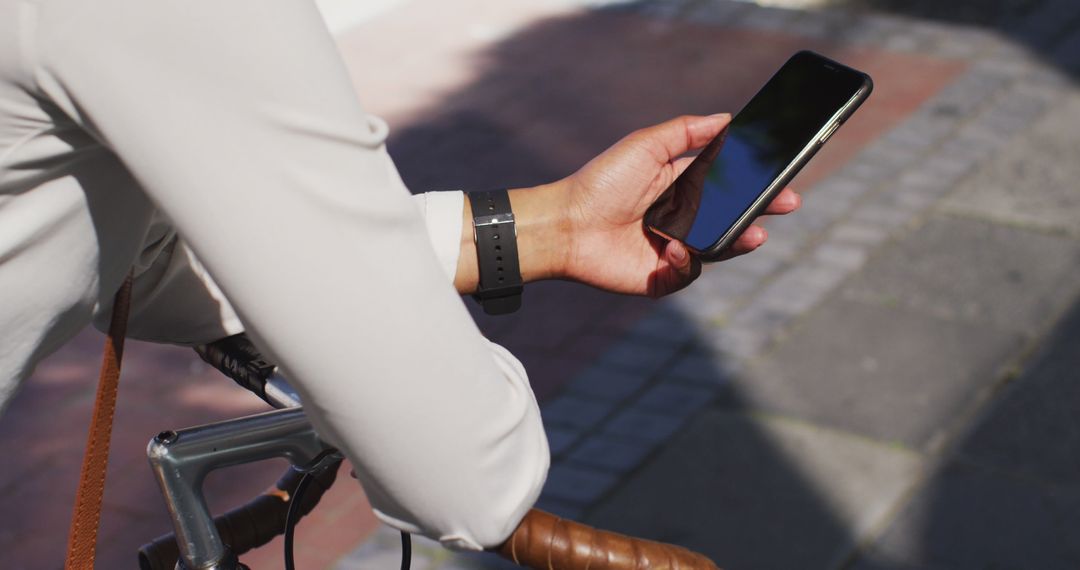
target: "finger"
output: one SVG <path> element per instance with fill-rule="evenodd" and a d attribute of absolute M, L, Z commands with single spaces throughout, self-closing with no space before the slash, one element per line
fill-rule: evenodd
<path fill-rule="evenodd" d="M 675 160 L 672 164 L 673 177 L 677 177 L 681 175 L 686 169 L 693 162 L 696 157 L 682 157 Z"/>
<path fill-rule="evenodd" d="M 790 213 L 798 209 L 802 203 L 802 199 L 800 195 L 789 188 L 784 188 L 770 203 L 766 208 L 764 213 L 771 215 L 781 215 Z"/>
<path fill-rule="evenodd" d="M 664 252 L 664 258 L 669 267 L 665 273 L 664 284 L 659 293 L 664 296 L 685 287 L 699 276 L 701 271 L 701 262 L 693 257 L 682 243 L 672 239 L 666 244 Z"/>
<path fill-rule="evenodd" d="M 682 116 L 651 127 L 644 128 L 634 132 L 630 137 L 645 143 L 655 154 L 658 162 L 665 163 L 689 151 L 704 146 L 714 138 L 727 126 L 731 119 L 730 114 L 723 113 L 709 116 Z"/>
<path fill-rule="evenodd" d="M 721 257 L 721 260 L 725 260 L 752 252 L 766 242 L 768 237 L 768 232 L 763 227 L 756 225 L 752 225 L 746 229 L 726 251 Z"/>

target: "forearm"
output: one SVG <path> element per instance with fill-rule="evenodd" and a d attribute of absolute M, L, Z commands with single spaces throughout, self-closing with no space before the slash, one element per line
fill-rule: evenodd
<path fill-rule="evenodd" d="M 521 274 L 524 282 L 565 277 L 566 260 L 570 247 L 569 217 L 566 212 L 568 187 L 564 181 L 530 188 L 509 190 L 509 195 L 514 216 Z M 478 284 L 478 264 L 473 230 L 471 203 L 466 199 L 464 204 L 459 256 L 454 284 L 460 294 L 470 294 L 476 291 Z"/>

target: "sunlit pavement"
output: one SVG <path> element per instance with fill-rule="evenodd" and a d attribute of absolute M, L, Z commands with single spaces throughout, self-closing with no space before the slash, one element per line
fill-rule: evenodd
<path fill-rule="evenodd" d="M 918 17 L 859 6 L 842 9 L 760 7 L 744 2 L 556 3 L 389 1 L 368 13 L 338 12 L 331 22 L 365 107 L 391 122 L 390 150 L 413 191 L 527 185 L 563 177 L 629 130 L 679 114 L 735 111 L 792 51 L 811 47 L 873 74 L 876 93 L 796 181 L 806 205 L 796 216 L 768 221 L 769 243 L 753 255 L 711 268 L 689 289 L 662 303 L 615 297 L 560 282 L 529 286 L 520 315 L 478 319 L 486 333 L 522 358 L 542 400 L 554 464 L 541 506 L 614 529 L 696 547 L 728 568 L 1076 567 L 1080 553 L 1068 538 L 1080 533 L 1080 437 L 1069 410 L 1075 410 L 1077 318 L 1063 319 L 1080 289 L 1080 197 L 1077 189 L 1080 107 L 1069 73 L 1080 61 L 1079 6 L 1048 0 L 978 22 L 916 3 L 896 3 Z M 0 474 L 5 568 L 40 568 L 60 565 L 97 368 L 100 334 L 86 333 L 41 367 L 0 422 L 0 447 L 9 459 Z M 189 350 L 133 344 L 125 365 L 100 551 L 102 568 L 132 567 L 136 546 L 168 530 L 168 521 L 143 456 L 144 444 L 155 432 L 261 410 L 258 401 L 210 373 Z M 325 503 L 299 527 L 299 568 L 384 568 L 397 566 L 398 541 L 376 524 L 354 482 L 344 476 Z M 282 463 L 220 473 L 207 483 L 212 505 L 220 511 L 246 499 L 278 477 Z M 487 558 L 455 556 L 419 541 L 414 568 L 488 565 Z M 256 569 L 280 567 L 280 545 L 273 544 L 244 559 Z"/>

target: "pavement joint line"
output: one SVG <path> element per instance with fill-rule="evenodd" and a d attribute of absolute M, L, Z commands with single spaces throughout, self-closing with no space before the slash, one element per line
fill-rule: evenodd
<path fill-rule="evenodd" d="M 875 531 L 866 534 L 838 568 L 848 569 L 882 536 L 915 496 L 929 485 L 940 472 L 951 462 L 963 460 L 963 454 L 959 446 L 991 411 L 994 402 L 998 401 L 1001 395 L 1015 385 L 1015 381 L 1037 355 L 1043 340 L 1051 334 L 1064 318 L 1070 307 L 1080 302 L 1080 292 L 1061 302 L 1050 319 L 1044 322 L 1040 330 L 1025 341 L 1020 349 L 999 367 L 997 380 L 977 392 L 973 400 L 940 430 L 942 440 L 922 454 L 924 461 L 918 476 L 914 478 L 906 492 L 901 494 Z M 1040 487 L 1057 490 L 1045 482 L 1041 482 Z M 1030 477 L 1018 480 L 1037 482 Z M 968 459 L 968 464 L 976 464 Z"/>
<path fill-rule="evenodd" d="M 802 10 L 780 11 L 743 2 L 708 2 L 704 0 L 683 0 L 666 4 L 592 0 L 581 4 L 595 10 L 619 10 L 666 20 L 679 19 L 701 24 L 759 30 L 793 31 L 829 28 L 826 19 L 848 18 L 861 24 L 858 31 L 830 38 L 851 46 L 869 46 L 969 62 L 969 68 L 889 131 L 881 135 L 835 173 L 807 190 L 812 198 L 816 190 L 845 185 L 855 190 L 849 207 L 842 208 L 819 229 L 811 230 L 794 250 L 774 257 L 752 280 L 749 290 L 727 304 L 724 327 L 694 320 L 696 339 L 676 344 L 670 355 L 632 392 L 609 405 L 606 415 L 590 430 L 582 431 L 552 459 L 552 468 L 593 469 L 571 459 L 580 450 L 604 440 L 635 441 L 629 436 L 608 433 L 606 427 L 623 413 L 633 411 L 647 394 L 664 386 L 694 386 L 711 391 L 713 402 L 727 383 L 696 382 L 670 374 L 684 359 L 707 358 L 719 377 L 727 377 L 769 351 L 797 323 L 841 283 L 864 266 L 902 228 L 916 224 L 981 163 L 1008 141 L 976 148 L 969 143 L 1001 127 L 995 120 L 1013 127 L 1009 139 L 1019 136 L 1060 101 L 1072 81 L 1014 47 L 1009 38 L 971 26 L 937 24 L 889 14 Z M 836 432 L 925 458 L 918 475 L 868 532 L 860 533 L 840 568 L 849 566 L 884 532 L 909 501 L 956 452 L 951 446 L 972 421 L 1010 382 L 1009 370 L 1003 369 L 999 381 L 980 393 L 968 411 L 946 426 L 944 444 L 925 452 L 832 427 L 757 411 L 750 414 Z M 817 299 L 794 311 L 782 304 L 779 308 L 763 297 L 765 290 L 800 271 L 814 271 L 826 266 L 832 277 L 810 297 Z M 690 412 L 667 439 L 644 443 L 643 459 L 624 470 L 600 471 L 616 478 L 593 502 L 576 506 L 585 515 L 619 488 L 628 475 L 643 464 L 671 437 L 676 437 L 707 405 Z M 894 177 L 874 177 L 884 169 L 863 166 L 892 155 L 890 149 L 902 149 L 906 156 Z M 914 184 L 927 194 L 916 199 L 883 202 L 897 186 Z M 1028 341 L 1021 355 L 1010 360 L 1011 366 L 1026 364 L 1049 328 Z M 847 262 L 829 259 L 828 248 L 840 245 L 852 257 Z M 642 317 L 642 321 L 661 311 L 678 310 L 679 303 L 666 300 Z M 955 32 L 979 45 L 973 49 L 958 48 Z M 912 170 L 913 166 L 930 164 L 936 171 L 927 179 L 927 169 Z M 741 318 L 754 325 L 747 329 L 731 328 Z M 902 216 L 889 216 L 884 208 L 903 208 Z M 1023 121 L 1006 116 L 1012 112 L 1032 115 Z M 1062 44 L 1075 38 L 1065 33 L 1056 43 Z M 700 338 L 712 339 L 707 347 L 697 345 Z M 705 273 L 699 281 L 721 281 Z M 949 213 L 953 216 L 984 218 L 978 215 Z M 593 364 L 602 366 L 602 355 L 598 355 Z M 541 502 L 552 502 L 553 498 L 542 495 Z M 1061 311 L 1050 325 L 1060 321 Z M 1004 119 L 992 117 L 996 110 Z M 624 342 L 633 332 L 615 342 Z"/>

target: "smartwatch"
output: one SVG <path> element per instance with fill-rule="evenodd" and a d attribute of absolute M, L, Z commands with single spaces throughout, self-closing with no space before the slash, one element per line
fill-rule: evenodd
<path fill-rule="evenodd" d="M 479 284 L 474 297 L 480 303 L 487 314 L 496 315 L 514 312 L 520 307 L 523 284 L 521 277 L 516 239 L 516 227 L 507 190 L 498 190 L 468 193 L 472 210 L 474 234 L 478 263 Z"/>

